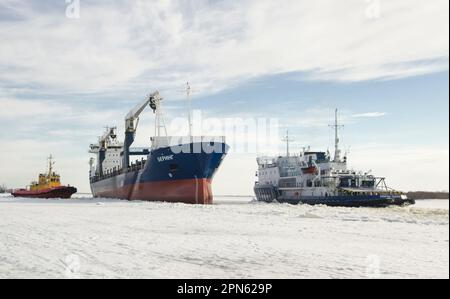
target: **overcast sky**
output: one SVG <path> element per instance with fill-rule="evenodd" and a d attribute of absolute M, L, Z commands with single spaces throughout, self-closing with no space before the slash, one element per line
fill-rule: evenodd
<path fill-rule="evenodd" d="M 406 190 L 448 190 L 449 174 L 448 128 L 449 0 L 355 0 L 333 1 L 270 0 L 238 1 L 205 0 L 99 1 L 52 1 L 0 0 L 0 139 L 0 182 L 12 187 L 24 186 L 44 169 L 47 155 L 53 153 L 65 183 L 75 185 L 82 191 L 88 191 L 88 147 L 102 132 L 105 125 L 123 126 L 123 116 L 149 92 L 158 89 L 165 98 L 167 118 L 185 116 L 185 101 L 181 91 L 188 80 L 195 91 L 193 107 L 209 117 L 277 118 L 280 137 L 288 127 L 293 139 L 293 152 L 309 145 L 318 150 L 332 149 L 332 136 L 328 124 L 332 121 L 334 108 L 339 108 L 342 121 L 346 126 L 341 132 L 343 149 L 349 152 L 349 163 L 352 167 L 387 177 L 391 187 Z M 257 151 L 244 154 L 230 154 L 215 179 L 214 188 L 217 194 L 251 194 L 255 176 Z M 151 113 L 147 113 L 135 145 L 146 146 L 152 132 Z"/>

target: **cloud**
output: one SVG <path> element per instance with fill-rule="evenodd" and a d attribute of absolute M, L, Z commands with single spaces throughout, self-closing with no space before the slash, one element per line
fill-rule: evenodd
<path fill-rule="evenodd" d="M 405 191 L 414 191 L 421 189 L 432 191 L 441 190 L 448 190 L 449 178 L 449 151 L 448 146 L 442 145 L 427 146 L 423 145 L 385 144 L 378 143 L 372 144 L 357 145 L 353 147 L 349 156 L 349 162 L 350 166 L 364 171 L 372 170 L 375 175 L 387 178 L 387 182 L 391 187 Z M 428 180 L 423 178 L 423 173 L 431 175 L 433 179 Z M 436 165 L 442 165 L 437 168 Z"/>
<path fill-rule="evenodd" d="M 382 117 L 388 114 L 384 112 L 366 112 L 368 113 L 353 114 L 352 117 L 359 118 L 371 118 Z"/>
<path fill-rule="evenodd" d="M 209 1 L 205 0 L 185 1 L 174 0 L 95 2 L 81 1 L 81 19 L 69 19 L 65 17 L 65 7 L 56 6 L 52 9 L 38 9 L 32 1 L 1 0 L 0 37 L 5 41 L 0 47 L 0 84 L 20 84 L 76 92 L 94 92 L 114 90 L 147 90 L 152 87 L 176 90 L 187 80 L 193 81 L 199 90 L 211 92 L 239 84 L 248 79 L 271 74 L 291 72 L 306 72 L 311 80 L 355 81 L 406 77 L 448 69 L 448 0 L 439 0 L 428 2 L 413 0 L 382 1 L 379 18 L 371 19 L 367 14 L 370 3 L 362 0 L 337 1 L 327 0 L 314 1 L 282 0 Z M 17 18 L 5 18 L 8 12 Z"/>
<path fill-rule="evenodd" d="M 0 96 L 0 101 L 2 109 L 0 111 L 0 117 L 3 119 L 10 119 L 27 118 L 34 117 L 42 120 L 45 117 L 49 117 L 53 116 L 55 117 L 69 114 L 70 110 L 67 106 L 57 105 L 52 101 L 48 100 L 20 100 L 13 98 L 5 98 Z"/>
<path fill-rule="evenodd" d="M 40 140 L 56 141 L 71 140 L 76 137 L 84 137 L 78 141 L 87 144 L 96 140 L 97 136 L 102 135 L 102 127 L 108 124 L 113 125 L 123 125 L 122 121 L 124 114 L 123 109 L 103 107 L 100 113 L 94 106 L 77 104 L 69 101 L 65 101 L 44 99 L 20 99 L 13 96 L 5 96 L 0 94 L 0 124 L 9 129 L 0 131 L 0 137 L 4 138 L 4 144 L 16 142 L 12 140 L 19 137 Z"/>

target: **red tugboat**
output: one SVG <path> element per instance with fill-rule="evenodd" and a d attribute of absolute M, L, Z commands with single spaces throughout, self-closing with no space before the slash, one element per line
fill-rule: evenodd
<path fill-rule="evenodd" d="M 32 182 L 29 189 L 20 189 L 16 190 L 11 194 L 15 197 L 40 198 L 50 199 L 53 198 L 61 198 L 66 199 L 70 198 L 73 194 L 77 192 L 77 188 L 70 186 L 62 186 L 60 180 L 60 175 L 54 172 L 53 169 L 54 164 L 52 155 L 49 158 L 49 166 L 47 174 L 40 174 L 39 177 L 38 182 Z"/>

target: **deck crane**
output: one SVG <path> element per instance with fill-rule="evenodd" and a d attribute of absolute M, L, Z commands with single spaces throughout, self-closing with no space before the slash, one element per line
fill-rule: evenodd
<path fill-rule="evenodd" d="M 130 148 L 133 143 L 135 139 L 135 136 L 139 122 L 139 116 L 145 109 L 148 105 L 152 109 L 154 113 L 160 113 L 157 111 L 159 108 L 159 104 L 162 99 L 158 91 L 156 91 L 149 95 L 143 102 L 139 104 L 133 109 L 128 113 L 125 119 L 125 138 L 123 150 L 123 170 L 125 173 L 128 169 L 130 161 Z"/>

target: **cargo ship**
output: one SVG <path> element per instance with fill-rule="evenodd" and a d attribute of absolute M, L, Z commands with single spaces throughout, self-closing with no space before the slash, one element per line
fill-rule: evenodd
<path fill-rule="evenodd" d="M 125 118 L 125 136 L 123 142 L 118 141 L 116 127 L 107 128 L 106 132 L 99 139 L 98 143 L 91 144 L 89 152 L 95 155 L 90 161 L 90 187 L 94 197 L 115 198 L 127 200 L 156 201 L 192 204 L 213 204 L 212 182 L 215 175 L 227 153 L 229 148 L 223 136 L 209 137 L 192 137 L 192 124 L 189 110 L 189 136 L 178 137 L 174 136 L 168 136 L 162 109 L 162 98 L 157 90 L 150 95 L 127 114 Z M 134 142 L 140 115 L 148 107 L 152 108 L 155 119 L 155 135 L 150 138 L 151 143 L 148 148 L 134 149 L 130 147 Z M 137 157 L 136 161 L 131 161 L 131 157 Z"/>
<path fill-rule="evenodd" d="M 258 164 L 257 181 L 254 187 L 254 191 L 258 201 L 269 202 L 277 201 L 282 203 L 356 207 L 384 207 L 394 205 L 407 205 L 414 204 L 415 200 L 409 199 L 404 193 L 388 188 L 385 177 L 376 177 L 369 171 L 356 171 L 347 167 L 348 157 L 346 153 L 342 158 L 339 146 L 338 128 L 342 126 L 338 122 L 338 110 L 335 114 L 335 121 L 332 126 L 335 130 L 335 141 L 334 158 L 329 152 L 313 151 L 309 148 L 297 154 L 291 154 L 289 150 L 289 133 L 285 138 L 287 150 L 286 155 L 275 157 L 260 157 L 256 160 Z"/>
<path fill-rule="evenodd" d="M 53 167 L 55 163 L 51 155 L 48 159 L 48 172 L 46 173 L 39 174 L 38 181 L 32 182 L 29 188 L 21 189 L 14 190 L 11 194 L 15 197 L 38 198 L 50 199 L 57 198 L 67 199 L 77 192 L 77 188 L 70 186 L 62 186 L 61 183 L 60 175 L 53 171 Z"/>

